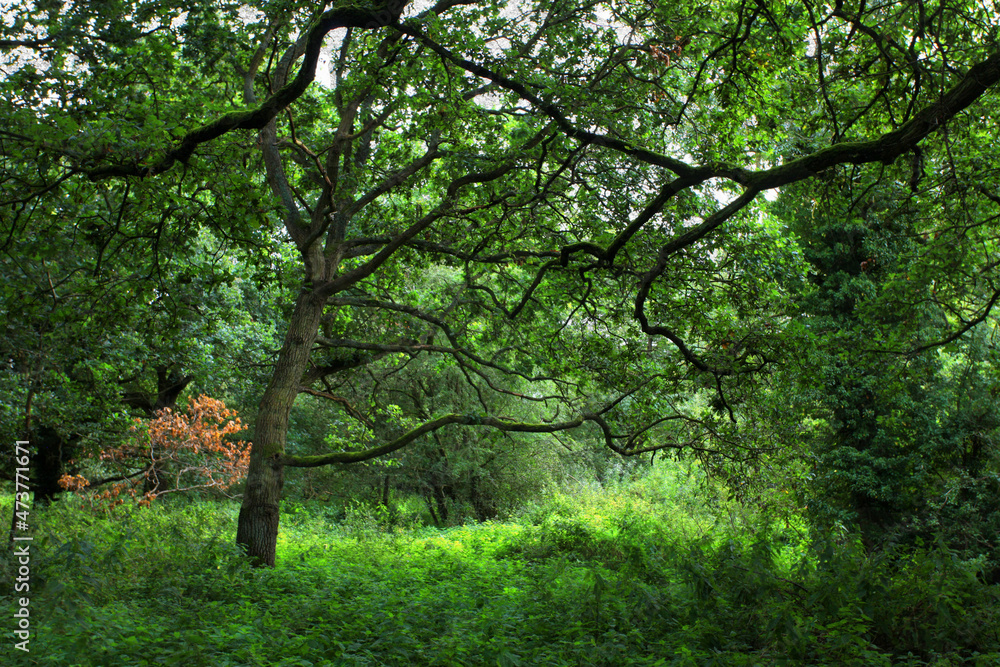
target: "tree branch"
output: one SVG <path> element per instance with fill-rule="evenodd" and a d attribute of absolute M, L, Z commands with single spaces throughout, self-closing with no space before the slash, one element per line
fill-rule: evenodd
<path fill-rule="evenodd" d="M 759 190 L 771 189 L 809 178 L 831 167 L 841 164 L 892 163 L 898 156 L 911 150 L 928 135 L 944 126 L 950 119 L 972 104 L 1000 80 L 1000 51 L 972 67 L 961 81 L 941 97 L 939 101 L 926 107 L 897 129 L 873 140 L 860 142 L 842 142 L 780 166 L 759 172 L 747 172 L 736 169 L 729 170 L 739 177 L 732 179 Z"/>
<path fill-rule="evenodd" d="M 328 32 L 340 28 L 375 29 L 393 24 L 397 21 L 407 3 L 396 0 L 390 0 L 379 7 L 365 7 L 357 5 L 338 6 L 327 11 L 309 28 L 302 65 L 294 78 L 255 109 L 230 112 L 212 122 L 188 132 L 174 149 L 170 150 L 157 164 L 149 166 L 130 164 L 105 166 L 86 172 L 88 177 L 94 181 L 115 177 L 135 176 L 139 177 L 154 176 L 167 170 L 178 161 L 187 162 L 200 144 L 208 142 L 236 129 L 262 129 L 281 111 L 301 96 L 314 79 L 322 42 Z"/>
<path fill-rule="evenodd" d="M 333 464 L 346 464 L 362 462 L 392 453 L 408 445 L 425 434 L 432 433 L 445 426 L 455 424 L 474 426 L 487 426 L 505 432 L 552 433 L 578 427 L 588 420 L 593 420 L 594 415 L 586 415 L 574 420 L 549 424 L 523 423 L 503 420 L 491 417 L 480 417 L 472 415 L 447 414 L 424 424 L 381 446 L 355 452 L 337 452 L 308 456 L 296 456 L 286 455 L 276 456 L 273 460 L 274 465 L 293 467 L 315 467 Z"/>

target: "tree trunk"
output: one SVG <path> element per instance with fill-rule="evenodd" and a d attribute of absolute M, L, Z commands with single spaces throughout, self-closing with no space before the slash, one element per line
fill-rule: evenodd
<path fill-rule="evenodd" d="M 433 487 L 433 497 L 438 509 L 438 515 L 442 524 L 447 523 L 449 515 L 445 488 L 441 483 L 435 483 Z"/>
<path fill-rule="evenodd" d="M 439 528 L 443 526 L 434 508 L 434 503 L 431 494 L 426 494 L 426 492 L 423 496 L 431 517 L 434 525 Z"/>
<path fill-rule="evenodd" d="M 477 521 L 482 522 L 494 519 L 499 515 L 496 505 L 496 498 L 492 492 L 482 493 L 480 484 L 481 478 L 477 473 L 471 476 L 469 488 L 470 501 L 473 507 Z"/>
<path fill-rule="evenodd" d="M 388 473 L 383 474 L 381 494 L 381 505 L 387 510 L 389 510 L 390 488 L 390 478 Z"/>
<path fill-rule="evenodd" d="M 63 474 L 71 471 L 65 468 L 76 452 L 79 435 L 73 435 L 66 440 L 56 430 L 46 425 L 40 425 L 31 439 L 37 453 L 31 459 L 33 468 L 32 472 L 31 487 L 35 501 L 43 504 L 52 502 L 63 490 L 58 481 Z"/>
<path fill-rule="evenodd" d="M 279 519 L 279 506 L 284 479 L 284 467 L 274 462 L 284 453 L 290 410 L 299 391 L 300 383 L 309 363 L 311 349 L 316 337 L 324 307 L 324 301 L 316 298 L 312 292 L 303 291 L 298 296 L 285 339 L 270 382 L 261 400 L 253 441 L 245 491 L 239 517 L 236 541 L 256 566 L 274 566 Z"/>

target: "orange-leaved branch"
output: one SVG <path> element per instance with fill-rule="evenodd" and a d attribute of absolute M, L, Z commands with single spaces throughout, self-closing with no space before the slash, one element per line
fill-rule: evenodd
<path fill-rule="evenodd" d="M 122 503 L 126 497 L 139 498 L 139 505 L 147 505 L 158 496 L 201 489 L 226 489 L 245 478 L 251 449 L 247 442 L 230 440 L 231 436 L 245 429 L 236 412 L 227 408 L 222 401 L 203 395 L 189 399 L 185 412 L 162 409 L 150 423 L 137 419 L 131 429 L 135 435 L 123 445 L 103 450 L 97 458 L 98 465 L 113 474 L 98 482 L 91 482 L 81 475 L 64 475 L 59 482 L 67 490 L 83 492 L 90 487 L 92 501 L 114 505 Z M 100 486 L 106 486 L 105 490 L 97 491 Z"/>

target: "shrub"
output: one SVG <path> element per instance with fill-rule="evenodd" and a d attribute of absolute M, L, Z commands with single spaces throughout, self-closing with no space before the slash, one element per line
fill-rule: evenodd
<path fill-rule="evenodd" d="M 204 489 L 226 489 L 239 482 L 245 477 L 250 455 L 250 445 L 243 441 L 231 442 L 228 437 L 245 429 L 234 410 L 227 409 L 222 401 L 202 395 L 197 398 L 189 398 L 186 413 L 180 413 L 164 407 L 148 425 L 139 420 L 131 427 L 136 436 L 124 445 L 103 450 L 96 461 L 104 468 L 113 471 L 112 475 L 94 482 L 81 475 L 63 475 L 59 484 L 65 489 L 82 494 L 93 504 L 111 506 L 123 503 L 125 497 L 140 497 L 139 504 L 147 506 L 158 496 Z M 107 485 L 101 492 L 95 488 Z"/>

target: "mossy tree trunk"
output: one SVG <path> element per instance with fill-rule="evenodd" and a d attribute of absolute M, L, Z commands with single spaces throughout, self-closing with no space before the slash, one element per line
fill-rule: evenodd
<path fill-rule="evenodd" d="M 325 302 L 312 292 L 303 290 L 298 297 L 272 378 L 261 400 L 256 426 L 245 490 L 239 517 L 236 541 L 255 565 L 274 566 L 279 519 L 279 507 L 284 480 L 284 466 L 279 460 L 284 453 L 290 412 L 300 387 L 301 380 L 309 362 L 311 348 L 316 338 Z"/>

